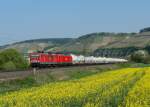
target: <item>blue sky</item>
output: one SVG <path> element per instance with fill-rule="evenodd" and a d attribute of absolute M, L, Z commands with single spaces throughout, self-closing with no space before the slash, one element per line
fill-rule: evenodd
<path fill-rule="evenodd" d="M 95 32 L 138 32 L 139 29 L 150 26 L 150 0 L 0 0 L 0 46 L 5 44 L 28 39 L 41 38 L 51 38 L 76 37 L 80 36 L 84 34 Z"/>

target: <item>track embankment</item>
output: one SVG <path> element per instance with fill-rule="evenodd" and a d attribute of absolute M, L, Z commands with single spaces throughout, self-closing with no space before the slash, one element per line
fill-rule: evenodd
<path fill-rule="evenodd" d="M 38 73 L 39 75 L 44 73 L 51 72 L 59 72 L 57 73 L 61 72 L 60 73 L 65 71 L 69 71 L 76 70 L 74 71 L 81 70 L 86 72 L 86 70 L 100 70 L 111 69 L 115 69 L 120 68 L 115 64 L 109 64 L 107 65 L 92 65 L 76 66 L 60 67 L 48 68 L 38 69 L 34 70 L 36 69 L 31 69 L 23 71 L 12 71 L 6 72 L 0 71 L 0 82 L 9 81 L 19 79 L 23 79 L 31 75 L 34 75 Z"/>

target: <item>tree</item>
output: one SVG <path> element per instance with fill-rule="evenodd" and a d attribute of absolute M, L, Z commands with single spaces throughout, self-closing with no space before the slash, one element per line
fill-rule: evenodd
<path fill-rule="evenodd" d="M 14 49 L 9 49 L 2 51 L 0 54 L 0 69 L 6 69 L 7 66 L 11 68 L 11 66 L 13 71 L 14 67 L 16 69 L 24 69 L 28 68 L 28 64 L 26 60 L 24 58 L 21 53 L 18 52 Z"/>
<path fill-rule="evenodd" d="M 4 63 L 2 67 L 2 69 L 8 71 L 13 70 L 17 69 L 16 68 L 15 64 L 11 61 Z"/>
<path fill-rule="evenodd" d="M 140 63 L 149 63 L 150 61 L 150 57 L 147 51 L 143 50 L 137 50 L 139 51 L 135 51 L 131 56 L 131 61 L 132 61 Z"/>

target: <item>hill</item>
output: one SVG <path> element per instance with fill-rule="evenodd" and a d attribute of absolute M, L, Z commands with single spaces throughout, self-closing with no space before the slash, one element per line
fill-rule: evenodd
<path fill-rule="evenodd" d="M 133 33 L 107 33 L 101 32 L 103 33 L 94 33 L 85 35 L 80 37 L 76 39 L 72 42 L 66 44 L 58 48 L 61 50 L 70 51 L 74 51 L 72 52 L 76 51 L 77 53 L 88 54 L 94 52 L 96 49 L 101 48 L 110 48 L 108 47 L 112 48 L 113 47 L 118 48 L 118 44 L 117 46 L 112 46 L 115 44 L 119 43 L 123 40 L 127 38 L 131 38 L 131 37 L 136 35 Z M 124 44 L 121 44 L 121 46 L 122 48 Z"/>
<path fill-rule="evenodd" d="M 10 44 L 3 46 L 0 47 L 1 50 L 11 48 L 17 49 L 19 51 L 23 53 L 28 51 L 31 50 L 46 50 L 47 48 L 51 48 L 65 44 L 67 42 L 69 42 L 73 40 L 72 38 L 47 38 L 43 39 L 39 39 L 27 40 L 19 42 L 18 42 L 11 44 Z"/>
<path fill-rule="evenodd" d="M 123 57 L 127 56 L 134 51 L 141 49 L 145 49 L 149 51 L 147 52 L 150 52 L 150 46 L 149 48 L 150 42 L 150 32 L 148 28 L 144 28 L 138 33 L 112 33 L 104 32 L 87 34 L 79 37 L 80 38 L 60 38 L 54 39 L 56 38 L 44 39 L 40 39 L 30 40 L 19 42 L 13 44 L 2 46 L 1 45 L 1 49 L 15 48 L 16 49 L 23 53 L 28 51 L 31 50 L 40 50 L 56 52 L 71 52 L 76 54 L 80 54 L 89 55 L 89 54 L 101 56 L 114 57 Z"/>
<path fill-rule="evenodd" d="M 146 48 L 150 52 L 149 48 L 150 42 L 150 34 L 149 32 L 137 33 L 107 33 L 101 32 L 103 33 L 94 33 L 85 35 L 73 40 L 74 41 L 65 44 L 60 47 L 54 47 L 53 50 L 58 51 L 70 51 L 76 53 L 80 53 L 86 55 L 92 54 L 95 55 L 111 57 L 117 57 L 127 56 L 134 51 L 141 49 L 145 49 Z"/>

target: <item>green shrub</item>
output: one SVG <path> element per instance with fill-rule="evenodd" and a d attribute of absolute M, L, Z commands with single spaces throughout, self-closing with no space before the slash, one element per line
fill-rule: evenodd
<path fill-rule="evenodd" d="M 2 65 L 2 69 L 8 71 L 13 70 L 17 69 L 16 68 L 15 64 L 11 61 L 7 62 Z"/>
<path fill-rule="evenodd" d="M 147 51 L 143 50 L 140 50 L 135 52 L 131 55 L 130 59 L 132 59 L 130 60 L 138 63 L 150 63 L 150 57 Z"/>
<path fill-rule="evenodd" d="M 19 70 L 20 70 L 28 68 L 29 63 L 28 65 L 28 63 L 24 58 L 21 53 L 18 52 L 14 49 L 9 49 L 2 51 L 0 54 L 0 69 L 7 70 L 7 66 L 9 65 L 10 68 L 8 68 L 10 70 L 16 70 L 14 69 Z"/>

